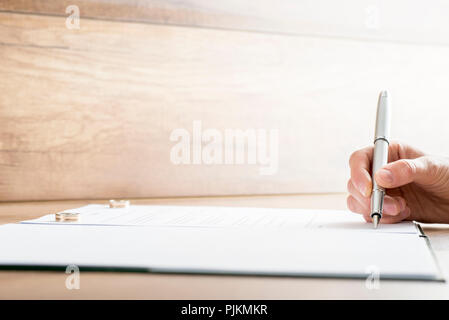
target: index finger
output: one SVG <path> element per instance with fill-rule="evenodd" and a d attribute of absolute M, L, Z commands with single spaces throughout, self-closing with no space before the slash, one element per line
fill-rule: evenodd
<path fill-rule="evenodd" d="M 373 156 L 373 145 L 356 151 L 350 156 L 349 163 L 351 171 L 351 179 L 353 184 L 360 192 L 360 193 L 366 197 L 370 196 L 372 188 L 372 181 L 370 173 L 371 169 L 371 165 Z"/>

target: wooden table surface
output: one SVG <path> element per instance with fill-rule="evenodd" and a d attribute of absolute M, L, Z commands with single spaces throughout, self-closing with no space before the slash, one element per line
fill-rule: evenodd
<path fill-rule="evenodd" d="M 444 282 L 404 281 L 393 281 L 381 280 L 379 289 L 368 290 L 364 280 L 262 277 L 195 275 L 175 275 L 132 273 L 92 272 L 81 272 L 80 290 L 67 290 L 65 284 L 67 275 L 63 272 L 35 271 L 0 271 L 0 299 L 7 299 L 220 299 L 431 299 L 449 299 L 449 285 Z M 301 195 L 191 198 L 133 200 L 132 204 L 218 205 L 231 206 L 301 208 L 345 209 L 345 194 L 327 194 L 325 195 Z M 91 203 L 104 203 L 104 201 L 83 201 L 57 201 L 0 203 L 0 223 L 5 224 L 38 217 L 42 215 Z M 425 233 L 429 236 L 445 279 L 449 269 L 449 225 L 423 225 Z"/>

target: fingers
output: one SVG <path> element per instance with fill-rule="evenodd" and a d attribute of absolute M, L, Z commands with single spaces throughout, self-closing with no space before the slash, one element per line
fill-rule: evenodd
<path fill-rule="evenodd" d="M 381 223 L 387 224 L 391 224 L 401 222 L 401 221 L 409 219 L 411 212 L 410 208 L 406 206 L 403 210 L 396 215 L 391 215 L 383 214 L 381 219 Z M 369 215 L 367 216 L 364 215 L 365 222 L 366 221 L 371 223 L 372 219 Z"/>
<path fill-rule="evenodd" d="M 412 182 L 425 185 L 435 185 L 436 181 L 441 180 L 441 164 L 433 158 L 425 156 L 421 151 L 402 143 L 392 142 L 389 147 L 389 163 L 377 172 L 374 177 L 379 185 L 387 189 L 396 188 Z M 348 207 L 351 211 L 362 214 L 366 221 L 372 221 L 370 215 L 370 198 L 372 187 L 372 181 L 370 173 L 371 169 L 373 153 L 374 147 L 368 147 L 357 151 L 352 154 L 349 161 L 351 172 L 351 178 L 348 184 L 348 190 L 350 194 L 347 200 Z M 388 196 L 385 195 L 382 219 L 383 223 L 395 223 L 410 217 L 410 208 L 408 208 L 404 198 L 395 195 L 394 190 L 390 190 Z M 445 163 L 447 175 L 445 181 L 449 179 L 449 164 Z"/>
<path fill-rule="evenodd" d="M 402 173 L 401 176 L 410 179 L 410 175 L 415 174 L 415 179 L 421 177 L 425 178 L 427 174 L 419 174 L 425 171 L 426 163 L 428 168 L 429 160 L 428 162 L 429 157 L 424 157 L 422 152 L 406 144 L 397 142 L 392 142 L 389 146 L 389 160 L 391 163 L 387 166 L 391 166 Z M 371 166 L 374 148 L 371 146 L 357 151 L 352 154 L 349 161 L 351 172 L 351 178 L 355 187 L 357 188 L 362 195 L 367 196 L 371 194 L 372 187 L 371 170 Z M 393 183 L 392 176 L 387 172 L 383 172 L 379 178 L 385 185 L 381 183 L 379 184 L 385 187 L 389 186 Z M 416 169 L 425 168 L 422 170 L 418 170 L 414 172 L 415 164 L 416 162 Z"/>
<path fill-rule="evenodd" d="M 388 195 L 384 197 L 383 215 L 382 219 L 383 223 L 393 223 L 401 221 L 407 218 L 410 214 L 410 210 L 407 206 L 404 198 L 397 196 L 390 196 Z M 350 194 L 347 199 L 347 205 L 349 209 L 353 212 L 357 213 L 362 214 L 366 221 L 371 222 L 372 220 L 370 216 L 371 212 L 370 207 L 371 209 L 370 197 L 364 197 L 353 185 L 351 179 L 348 183 L 348 190 Z"/>
<path fill-rule="evenodd" d="M 437 159 L 425 156 L 414 159 L 402 159 L 388 164 L 376 172 L 375 177 L 377 183 L 381 186 L 387 188 L 395 188 L 414 182 L 423 185 L 433 185 L 437 183 L 441 180 L 441 171 L 447 167 L 443 164 L 440 164 Z"/>
<path fill-rule="evenodd" d="M 397 216 L 407 207 L 405 199 L 401 197 L 393 197 L 387 195 L 384 199 L 383 210 L 383 214 L 390 216 Z M 353 212 L 358 213 L 369 216 L 371 213 L 371 207 L 370 198 L 365 198 L 361 199 L 351 194 L 348 196 L 347 201 L 348 208 Z"/>
<path fill-rule="evenodd" d="M 392 141 L 389 145 L 389 158 L 388 162 L 391 162 L 396 161 L 400 159 L 414 159 L 425 155 L 424 154 L 423 152 L 405 143 L 396 141 Z"/>
<path fill-rule="evenodd" d="M 373 147 L 368 147 L 357 151 L 352 154 L 349 161 L 351 172 L 351 178 L 353 185 L 359 192 L 363 196 L 367 197 L 371 194 L 372 186 L 372 182 L 370 174 L 370 170 L 373 153 Z"/>
<path fill-rule="evenodd" d="M 368 196 L 366 196 L 360 193 L 360 192 L 354 185 L 352 181 L 352 179 L 351 178 L 348 182 L 347 187 L 348 192 L 358 201 L 361 203 L 365 204 L 371 198 Z"/>
<path fill-rule="evenodd" d="M 368 207 L 362 203 L 359 202 L 354 196 L 350 195 L 347 199 L 347 206 L 352 212 L 361 214 L 365 216 L 369 216 L 369 207 Z"/>

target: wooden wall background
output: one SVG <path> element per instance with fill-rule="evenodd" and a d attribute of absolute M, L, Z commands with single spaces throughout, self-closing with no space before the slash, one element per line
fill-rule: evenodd
<path fill-rule="evenodd" d="M 372 142 L 377 94 L 381 89 L 389 89 L 393 97 L 393 136 L 433 153 L 448 154 L 449 117 L 449 4 L 445 1 L 371 1 L 361 0 L 330 1 L 262 0 L 257 1 L 159 0 L 69 0 L 0 0 L 0 201 L 88 198 L 115 198 L 208 195 L 337 192 L 345 190 L 348 173 L 347 159 L 352 151 Z M 170 161 L 170 132 L 177 128 L 191 129 L 193 120 L 201 120 L 204 128 L 280 129 L 279 172 L 271 176 L 260 176 L 257 166 L 173 165 Z M 80 30 L 67 30 L 65 7 L 76 4 L 81 11 Z"/>

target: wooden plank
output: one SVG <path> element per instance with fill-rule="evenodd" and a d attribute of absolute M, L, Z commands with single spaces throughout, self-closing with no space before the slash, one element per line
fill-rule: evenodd
<path fill-rule="evenodd" d="M 242 1 L 236 0 L 220 1 L 198 0 L 44 0 L 5 0 L 0 3 L 0 10 L 67 16 L 65 9 L 70 5 L 77 5 L 80 9 L 81 17 L 92 18 L 122 20 L 181 25 L 293 34 L 352 38 L 420 43 L 449 44 L 449 3 L 444 0 L 432 0 L 424 2 L 420 0 L 398 0 L 394 1 L 382 0 L 375 1 L 367 0 L 345 0 L 336 2 L 331 0 L 285 0 L 280 3 L 274 0 Z"/>
<path fill-rule="evenodd" d="M 394 98 L 393 136 L 413 143 L 435 153 L 449 153 L 449 147 L 440 137 L 449 135 L 449 129 L 446 124 L 449 86 L 449 48 L 362 42 L 346 40 L 288 36 L 168 26 L 86 20 L 79 30 L 66 30 L 64 18 L 4 13 L 0 17 L 0 200 L 74 199 L 152 197 L 205 195 L 256 194 L 344 191 L 348 175 L 347 159 L 354 149 L 371 143 L 378 90 L 389 88 Z M 207 165 L 203 164 L 175 165 L 169 157 L 175 143 L 169 140 L 174 129 L 184 128 L 193 136 L 193 122 L 202 121 L 203 129 L 215 129 L 222 133 L 227 129 L 279 129 L 278 171 L 272 175 L 260 175 L 260 165 Z"/>

